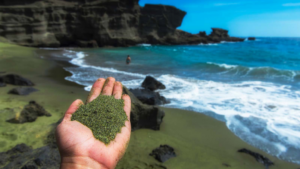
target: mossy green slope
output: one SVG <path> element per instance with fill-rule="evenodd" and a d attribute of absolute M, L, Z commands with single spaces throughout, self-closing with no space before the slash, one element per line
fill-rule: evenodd
<path fill-rule="evenodd" d="M 85 125 L 92 130 L 94 137 L 102 142 L 106 144 L 110 144 L 110 141 L 114 140 L 116 136 L 121 130 L 121 128 L 125 126 L 125 122 L 127 118 L 126 114 L 123 108 L 124 106 L 124 101 L 121 99 L 116 99 L 112 96 L 101 95 L 91 102 L 86 105 L 82 105 L 72 116 L 72 121 L 75 120 Z"/>

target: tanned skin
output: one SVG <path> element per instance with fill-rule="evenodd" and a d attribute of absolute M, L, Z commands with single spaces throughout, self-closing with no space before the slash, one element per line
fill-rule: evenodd
<path fill-rule="evenodd" d="M 76 121 L 71 121 L 72 114 L 76 112 L 79 107 L 84 104 L 81 100 L 77 100 L 72 103 L 69 108 L 66 112 L 62 121 L 58 126 L 56 130 L 56 137 L 61 157 L 61 169 L 83 169 L 81 168 L 88 169 L 111 169 L 115 168 L 119 160 L 121 159 L 125 152 L 130 138 L 131 130 L 130 118 L 131 104 L 131 98 L 127 95 L 122 95 L 122 84 L 111 77 L 106 79 L 101 78 L 96 81 L 93 86 L 90 94 L 87 99 L 87 103 L 89 103 L 100 95 L 106 95 L 110 96 L 113 95 L 117 99 L 124 99 L 124 110 L 129 120 L 125 122 L 125 127 L 121 128 L 121 133 L 118 133 L 114 141 L 111 141 L 109 145 L 106 145 L 98 140 L 94 138 L 92 131 L 87 127 L 80 123 Z"/>

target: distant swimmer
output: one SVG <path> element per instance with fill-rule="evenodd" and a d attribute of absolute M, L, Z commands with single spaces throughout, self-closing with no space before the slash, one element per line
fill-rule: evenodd
<path fill-rule="evenodd" d="M 128 55 L 126 60 L 126 64 L 129 65 L 131 63 L 131 59 L 129 55 Z"/>

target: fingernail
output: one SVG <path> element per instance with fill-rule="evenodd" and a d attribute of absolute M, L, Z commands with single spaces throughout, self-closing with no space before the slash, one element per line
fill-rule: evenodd
<path fill-rule="evenodd" d="M 120 86 L 122 86 L 122 83 L 118 81 L 115 83 Z"/>

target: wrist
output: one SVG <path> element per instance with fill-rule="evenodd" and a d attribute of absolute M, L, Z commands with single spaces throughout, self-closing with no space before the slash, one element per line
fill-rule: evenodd
<path fill-rule="evenodd" d="M 106 167 L 105 167 L 96 161 L 88 157 L 62 157 L 61 162 L 61 164 L 60 169 L 106 169 Z"/>

